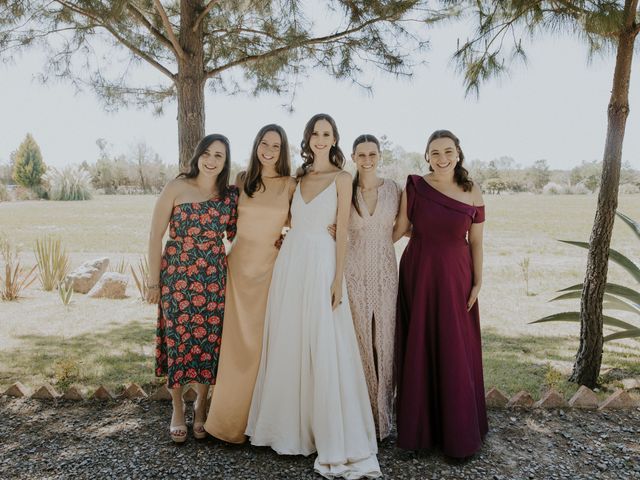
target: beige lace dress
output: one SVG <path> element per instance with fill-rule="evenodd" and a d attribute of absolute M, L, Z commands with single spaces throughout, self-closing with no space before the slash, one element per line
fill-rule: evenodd
<path fill-rule="evenodd" d="M 393 180 L 383 179 L 383 183 L 378 187 L 378 199 L 374 213 L 370 215 L 359 188 L 357 193 L 361 217 L 352 205 L 350 218 L 348 251 L 345 269 L 345 276 L 351 310 L 365 374 L 378 437 L 383 440 L 390 432 L 392 421 L 393 387 L 392 383 L 396 305 L 398 285 L 397 262 L 392 237 L 393 226 L 399 207 L 401 189 Z"/>

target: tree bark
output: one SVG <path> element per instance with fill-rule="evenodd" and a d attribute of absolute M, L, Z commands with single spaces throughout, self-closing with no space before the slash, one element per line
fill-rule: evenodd
<path fill-rule="evenodd" d="M 608 108 L 608 125 L 603 160 L 603 168 L 595 218 L 590 240 L 587 265 L 581 300 L 581 323 L 580 344 L 570 381 L 592 388 L 596 387 L 602 361 L 603 345 L 603 296 L 607 279 L 609 250 L 617 205 L 623 141 L 629 109 L 628 99 L 631 70 L 636 33 L 635 16 L 639 0 L 625 0 L 624 24 L 619 34 L 612 92 Z"/>
<path fill-rule="evenodd" d="M 205 108 L 204 87 L 207 80 L 204 65 L 204 43 L 202 22 L 196 24 L 200 14 L 204 9 L 203 0 L 180 0 L 181 20 L 178 39 L 181 47 L 185 54 L 183 58 L 177 55 L 178 69 L 176 80 L 178 111 L 179 159 L 181 172 L 188 170 L 188 165 L 196 146 L 205 133 Z"/>

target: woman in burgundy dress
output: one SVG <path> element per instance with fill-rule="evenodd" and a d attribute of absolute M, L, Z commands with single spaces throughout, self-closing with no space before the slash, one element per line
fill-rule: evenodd
<path fill-rule="evenodd" d="M 480 190 L 468 177 L 468 171 L 462 166 L 464 158 L 458 138 L 447 130 L 437 130 L 428 140 L 425 155 L 430 171 L 426 176 L 410 175 L 401 200 L 400 214 L 396 226 L 397 233 L 404 233 L 412 226 L 411 238 L 401 258 L 396 333 L 397 443 L 400 448 L 415 450 L 440 447 L 446 456 L 460 458 L 471 456 L 478 451 L 488 430 L 484 394 L 479 316 L 477 299 L 482 279 L 484 205 Z"/>

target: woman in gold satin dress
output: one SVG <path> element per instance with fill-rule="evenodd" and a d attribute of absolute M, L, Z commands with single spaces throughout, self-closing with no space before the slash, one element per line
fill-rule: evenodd
<path fill-rule="evenodd" d="M 213 392 L 205 429 L 212 436 L 231 443 L 243 443 L 246 438 L 244 434 L 261 355 L 263 328 L 268 294 L 273 268 L 278 252 L 276 245 L 284 226 L 288 223 L 290 203 L 297 183 L 290 175 L 291 168 L 288 142 L 285 131 L 278 125 L 270 124 L 260 130 L 255 139 L 247 171 L 237 175 L 236 184 L 240 190 L 236 240 L 227 258 L 228 269 L 224 323 L 217 379 Z"/>

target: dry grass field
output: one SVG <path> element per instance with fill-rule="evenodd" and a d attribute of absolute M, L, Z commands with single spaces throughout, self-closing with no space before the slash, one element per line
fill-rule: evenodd
<path fill-rule="evenodd" d="M 595 209 L 595 196 L 542 196 L 523 194 L 486 197 L 488 220 L 485 227 L 485 263 L 483 288 L 480 297 L 486 383 L 510 393 L 526 388 L 536 396 L 550 385 L 570 394 L 576 387 L 566 382 L 577 347 L 578 324 L 530 325 L 531 321 L 549 314 L 577 308 L 577 302 L 547 303 L 556 290 L 582 281 L 586 257 L 585 250 L 559 243 L 556 239 L 588 240 Z M 91 299 L 76 293 L 70 306 L 64 306 L 55 292 L 43 292 L 36 281 L 17 302 L 0 302 L 0 388 L 18 379 L 33 386 L 45 380 L 62 385 L 77 384 L 92 387 L 104 382 L 116 391 L 129 381 L 149 384 L 158 382 L 153 376 L 153 348 L 156 308 L 141 302 L 132 280 L 128 289 L 129 298 L 122 300 Z M 21 245 L 23 264 L 33 265 L 35 261 L 32 251 L 35 238 L 50 232 L 62 239 L 71 255 L 73 267 L 88 259 L 107 255 L 114 265 L 122 259 L 134 265 L 145 251 L 149 223 L 154 201 L 153 196 L 98 196 L 94 200 L 82 202 L 51 202 L 39 201 L 0 203 L 0 234 Z M 612 388 L 621 377 L 640 375 L 640 341 L 625 341 L 606 344 L 602 379 Z M 613 237 L 613 247 L 636 260 L 640 258 L 640 243 L 623 222 L 617 222 Z M 640 221 L 640 196 L 621 196 L 619 210 Z M 610 280 L 631 285 L 631 276 L 614 264 L 610 269 Z M 529 292 L 527 292 L 522 265 L 528 258 Z"/>

